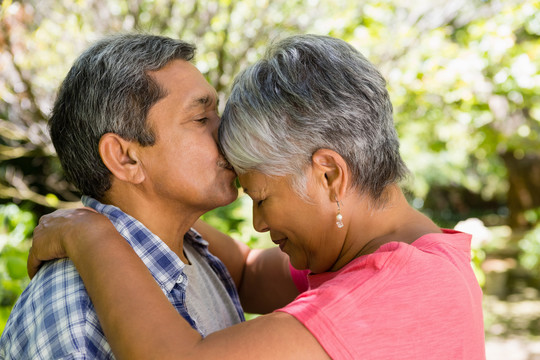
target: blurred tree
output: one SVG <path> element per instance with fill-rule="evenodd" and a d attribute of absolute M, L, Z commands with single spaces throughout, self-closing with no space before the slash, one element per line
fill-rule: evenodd
<path fill-rule="evenodd" d="M 313 32 L 341 37 L 356 46 L 381 68 L 388 80 L 395 107 L 396 121 L 402 140 L 402 151 L 416 177 L 410 186 L 415 205 L 444 220 L 445 214 L 458 214 L 459 218 L 471 213 L 467 194 L 478 194 L 478 198 L 498 207 L 486 210 L 505 216 L 510 208 L 510 222 L 514 227 L 527 225 L 523 210 L 540 206 L 537 194 L 540 181 L 535 166 L 538 162 L 540 149 L 538 135 L 540 116 L 538 55 L 540 26 L 539 0 L 494 1 L 468 0 L 413 2 L 395 0 L 358 2 L 350 0 L 335 2 L 324 0 L 297 1 L 279 0 L 188 0 L 74 1 L 46 0 L 6 1 L 2 3 L 0 27 L 0 95 L 2 99 L 0 106 L 0 197 L 10 201 L 28 201 L 35 205 L 38 213 L 53 208 L 67 206 L 78 199 L 77 193 L 63 178 L 46 130 L 46 120 L 58 85 L 74 59 L 89 43 L 108 33 L 138 30 L 177 37 L 198 44 L 197 65 L 218 91 L 223 106 L 231 80 L 239 70 L 259 57 L 270 40 L 294 33 Z M 514 169 L 528 175 L 528 181 L 521 181 Z M 456 198 L 452 208 L 446 198 Z"/>

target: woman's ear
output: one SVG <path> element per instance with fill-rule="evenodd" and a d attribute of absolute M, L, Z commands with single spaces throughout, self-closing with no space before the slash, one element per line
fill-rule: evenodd
<path fill-rule="evenodd" d="M 105 165 L 118 180 L 134 184 L 140 184 L 144 179 L 144 172 L 138 159 L 136 149 L 137 147 L 135 142 L 124 139 L 118 135 L 113 133 L 106 133 L 101 138 L 99 144 L 99 152 L 102 160 Z"/>
<path fill-rule="evenodd" d="M 342 156 L 333 150 L 325 149 L 318 149 L 312 156 L 312 167 L 314 175 L 318 181 L 326 188 L 328 189 L 330 200 L 335 201 L 343 198 L 347 189 L 350 175 L 348 167 Z"/>

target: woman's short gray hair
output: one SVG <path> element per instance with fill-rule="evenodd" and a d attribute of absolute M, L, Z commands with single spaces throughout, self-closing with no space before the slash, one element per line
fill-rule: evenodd
<path fill-rule="evenodd" d="M 352 184 L 360 193 L 369 195 L 376 204 L 382 205 L 384 201 L 384 188 L 403 179 L 408 171 L 399 153 L 399 142 L 393 121 L 392 108 L 385 80 L 373 64 L 348 43 L 332 37 L 312 35 L 296 35 L 271 45 L 263 58 L 236 77 L 231 94 L 225 108 L 220 129 L 220 143 L 224 153 L 239 175 L 252 170 L 275 176 L 292 175 L 293 185 L 300 195 L 305 195 L 305 169 L 311 162 L 312 155 L 319 149 L 332 149 L 344 158 L 352 173 Z"/>

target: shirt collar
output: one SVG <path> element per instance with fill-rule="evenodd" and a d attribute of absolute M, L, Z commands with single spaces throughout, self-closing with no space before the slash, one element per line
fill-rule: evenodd
<path fill-rule="evenodd" d="M 175 253 L 157 236 L 150 231 L 139 221 L 124 212 L 117 207 L 110 205 L 103 204 L 96 200 L 87 196 L 83 196 L 82 201 L 85 206 L 90 207 L 101 213 L 107 217 L 119 232 L 128 242 L 145 264 L 155 279 L 166 292 L 170 292 L 177 283 L 184 288 L 187 286 L 187 278 L 183 271 L 185 265 Z M 195 243 L 200 246 L 207 247 L 208 243 L 194 230 L 192 229 L 184 235 L 184 241 Z"/>

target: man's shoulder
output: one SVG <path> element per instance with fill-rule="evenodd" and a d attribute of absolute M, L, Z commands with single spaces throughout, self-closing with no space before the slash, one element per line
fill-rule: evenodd
<path fill-rule="evenodd" d="M 81 358 L 86 351 L 104 347 L 108 348 L 95 311 L 83 283 L 72 262 L 67 259 L 62 259 L 47 263 L 42 268 L 24 291 L 14 306 L 0 340 L 0 354 L 8 358 L 61 358 L 67 355 L 73 355 L 75 359 Z"/>
<path fill-rule="evenodd" d="M 19 301 L 31 300 L 35 300 L 39 301 L 43 308 L 53 310 L 53 308 L 48 307 L 51 302 L 61 301 L 65 303 L 84 299 L 89 301 L 89 298 L 81 278 L 72 261 L 66 258 L 52 261 L 45 263 L 32 280 L 21 296 Z"/>
<path fill-rule="evenodd" d="M 4 332 L 15 332 L 21 328 L 31 331 L 47 330 L 55 322 L 77 322 L 85 316 L 91 303 L 81 278 L 72 262 L 66 258 L 45 263 L 20 296 L 11 312 Z M 31 323 L 25 323 L 31 318 Z"/>

